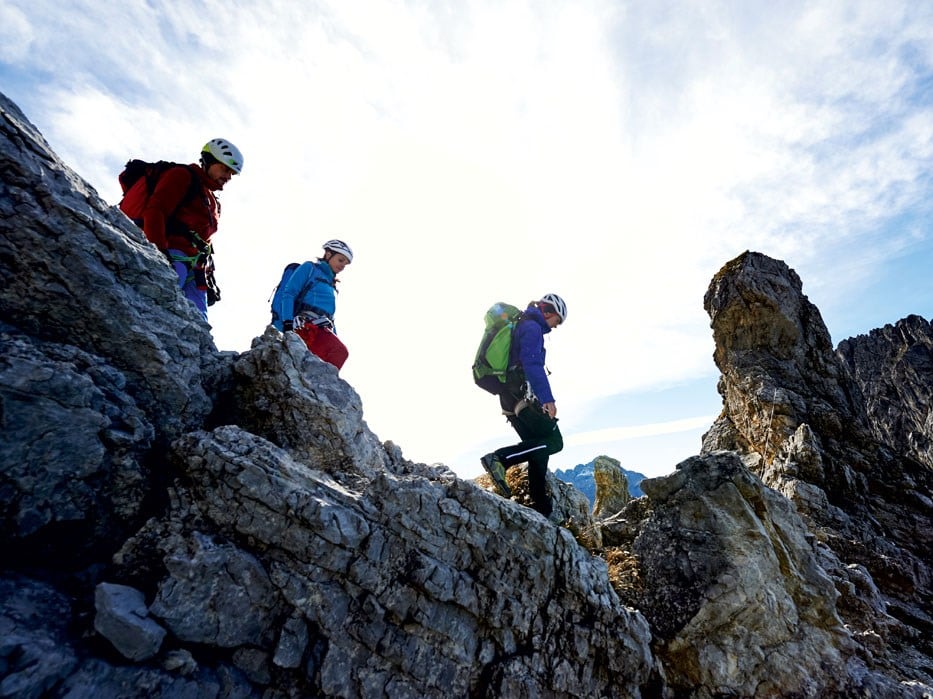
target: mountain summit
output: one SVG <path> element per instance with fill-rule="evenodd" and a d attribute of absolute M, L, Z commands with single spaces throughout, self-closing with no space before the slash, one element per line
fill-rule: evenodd
<path fill-rule="evenodd" d="M 725 264 L 703 300 L 712 322 L 724 409 L 696 454 L 667 476 L 641 481 L 644 497 L 630 499 L 617 463 L 601 462 L 595 511 L 581 492 L 552 478 L 556 523 L 440 466 L 409 462 L 393 442 L 380 442 L 366 425 L 358 393 L 298 340 L 269 329 L 243 354 L 217 351 L 206 323 L 178 292 L 175 276 L 140 231 L 58 158 L 18 108 L 0 94 L 0 546 L 0 696 L 475 697 L 921 697 L 933 694 L 931 631 L 931 378 L 933 330 L 917 316 L 832 348 L 817 309 L 803 296 L 801 280 L 784 263 L 750 251 Z"/>

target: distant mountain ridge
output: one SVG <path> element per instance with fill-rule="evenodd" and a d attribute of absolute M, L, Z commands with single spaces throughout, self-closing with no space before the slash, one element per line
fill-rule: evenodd
<path fill-rule="evenodd" d="M 594 477 L 594 467 L 596 458 L 587 463 L 578 465 L 571 469 L 554 469 L 554 475 L 560 480 L 574 486 L 586 495 L 591 505 L 595 504 L 596 494 L 596 485 Z M 632 498 L 637 498 L 644 495 L 639 484 L 646 476 L 640 473 L 622 468 L 628 482 L 628 491 Z"/>

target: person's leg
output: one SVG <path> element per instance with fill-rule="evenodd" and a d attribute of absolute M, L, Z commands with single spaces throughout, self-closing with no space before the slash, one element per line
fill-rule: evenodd
<path fill-rule="evenodd" d="M 333 332 L 306 322 L 302 327 L 297 329 L 296 333 L 302 338 L 310 351 L 323 360 L 333 365 L 339 370 L 348 357 L 348 350 Z"/>
<path fill-rule="evenodd" d="M 315 344 L 314 352 L 322 359 L 335 366 L 338 370 L 341 369 L 348 357 L 348 350 L 339 338 L 331 330 L 323 329 L 318 332 Z"/>
<path fill-rule="evenodd" d="M 528 459 L 528 466 L 529 494 L 533 508 L 546 517 L 550 516 L 553 509 L 552 502 L 548 492 L 546 478 L 548 466 L 548 454 L 537 454 Z"/>
<path fill-rule="evenodd" d="M 319 327 L 306 323 L 300 326 L 295 328 L 295 332 L 304 342 L 309 351 L 316 354 L 314 346 L 319 329 Z"/>
<path fill-rule="evenodd" d="M 184 285 L 183 290 L 185 296 L 197 309 L 206 320 L 207 318 L 207 298 L 206 291 L 198 288 L 194 283 Z"/>
<path fill-rule="evenodd" d="M 557 425 L 557 420 L 551 418 L 536 404 L 525 407 L 518 414 L 506 416 L 509 422 L 518 434 L 522 441 L 518 444 L 496 450 L 496 454 L 507 467 L 523 462 L 541 455 L 546 465 L 548 455 L 559 452 L 563 446 L 562 438 Z"/>
<path fill-rule="evenodd" d="M 192 269 L 186 261 L 188 259 L 182 251 L 175 249 L 169 249 L 169 254 L 171 258 L 173 268 L 179 280 L 179 286 L 185 296 L 197 309 L 207 320 L 207 301 L 206 290 L 200 289 Z"/>
<path fill-rule="evenodd" d="M 545 516 L 551 515 L 552 503 L 547 491 L 546 478 L 549 455 L 560 451 L 564 445 L 556 422 L 536 404 L 527 407 L 515 415 L 509 415 L 507 419 L 522 439 L 519 444 L 497 450 L 495 454 L 506 467 L 523 462 L 528 463 L 529 495 L 535 509 Z"/>

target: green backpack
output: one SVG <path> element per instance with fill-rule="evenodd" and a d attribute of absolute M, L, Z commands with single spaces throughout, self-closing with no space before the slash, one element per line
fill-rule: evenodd
<path fill-rule="evenodd" d="M 475 383 L 485 390 L 496 395 L 500 393 L 506 382 L 513 329 L 522 316 L 522 311 L 516 307 L 499 301 L 489 308 L 485 315 L 485 330 L 474 360 L 472 369 Z"/>

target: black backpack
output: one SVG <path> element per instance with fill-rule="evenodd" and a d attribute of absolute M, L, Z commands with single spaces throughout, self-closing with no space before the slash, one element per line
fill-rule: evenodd
<path fill-rule="evenodd" d="M 189 172 L 191 179 L 189 186 L 184 196 L 179 204 L 179 208 L 191 201 L 199 195 L 201 190 L 200 180 L 196 172 L 188 165 L 167 161 L 149 162 L 138 159 L 131 159 L 126 164 L 124 169 L 118 177 L 124 196 L 119 205 L 121 210 L 131 219 L 139 225 L 141 221 L 146 202 L 153 192 L 159 179 L 167 170 L 177 167 L 183 167 Z M 141 180 L 145 182 L 145 186 L 140 185 Z"/>

